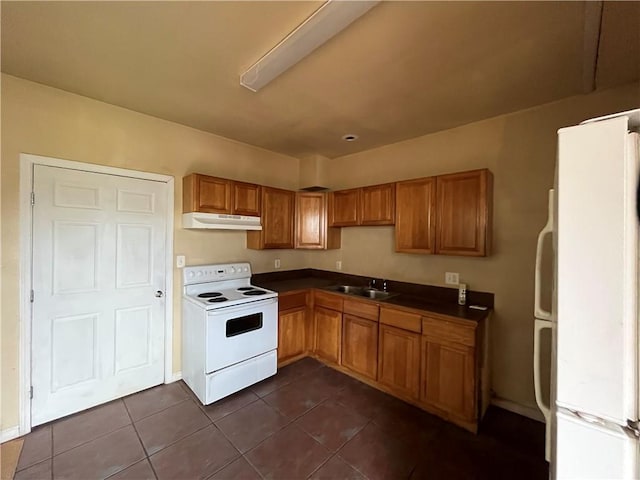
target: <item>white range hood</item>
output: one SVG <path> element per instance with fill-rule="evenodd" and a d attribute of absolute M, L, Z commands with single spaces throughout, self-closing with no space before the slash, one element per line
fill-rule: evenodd
<path fill-rule="evenodd" d="M 260 219 L 261 217 L 224 214 L 205 213 L 197 212 L 183 213 L 182 223 L 182 227 L 188 229 L 214 229 L 237 230 L 262 230 Z"/>

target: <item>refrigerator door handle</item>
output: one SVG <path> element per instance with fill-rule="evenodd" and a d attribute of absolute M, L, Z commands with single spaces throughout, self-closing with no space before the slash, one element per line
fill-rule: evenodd
<path fill-rule="evenodd" d="M 541 332 L 545 329 L 553 329 L 553 322 L 536 319 L 534 326 L 534 387 L 536 403 L 543 414 L 547 423 L 551 420 L 551 413 L 550 406 L 545 403 L 542 397 L 542 390 L 540 366 L 540 352 Z"/>
<path fill-rule="evenodd" d="M 542 259 L 544 240 L 547 235 L 553 233 L 553 200 L 554 190 L 549 190 L 549 216 L 546 224 L 538 235 L 537 244 L 535 266 L 535 278 L 534 301 L 534 317 L 545 320 L 552 320 L 552 313 L 543 309 L 541 306 L 541 271 Z"/>

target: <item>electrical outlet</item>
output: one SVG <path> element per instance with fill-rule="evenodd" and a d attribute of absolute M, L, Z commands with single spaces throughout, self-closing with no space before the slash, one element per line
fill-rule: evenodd
<path fill-rule="evenodd" d="M 280 259 L 275 259 L 274 264 L 275 268 L 278 269 L 280 268 L 281 264 L 281 263 Z"/>
<path fill-rule="evenodd" d="M 338 271 L 342 270 L 342 261 L 336 261 L 336 268 Z"/>
<path fill-rule="evenodd" d="M 177 255 L 176 258 L 176 267 L 179 268 L 184 268 L 185 266 L 186 260 L 184 255 Z"/>
<path fill-rule="evenodd" d="M 458 285 L 459 283 L 459 275 L 458 273 L 450 272 L 446 272 L 445 275 L 445 283 L 451 285 Z"/>

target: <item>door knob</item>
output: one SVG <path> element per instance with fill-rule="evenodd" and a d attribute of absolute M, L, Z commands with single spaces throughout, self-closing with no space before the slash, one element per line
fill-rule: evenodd
<path fill-rule="evenodd" d="M 157 290 L 159 291 L 156 291 L 155 296 L 159 298 L 163 297 L 163 292 L 161 290 Z"/>

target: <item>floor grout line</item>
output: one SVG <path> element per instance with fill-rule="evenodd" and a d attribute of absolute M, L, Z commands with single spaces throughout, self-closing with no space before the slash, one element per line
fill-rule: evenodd
<path fill-rule="evenodd" d="M 148 454 L 147 450 L 141 438 L 134 421 L 132 417 L 128 407 L 123 398 L 123 402 L 126 410 L 131 420 L 134 431 L 142 448 L 145 455 L 145 459 L 148 463 L 152 471 L 152 472 L 157 480 L 158 476 Z"/>

